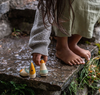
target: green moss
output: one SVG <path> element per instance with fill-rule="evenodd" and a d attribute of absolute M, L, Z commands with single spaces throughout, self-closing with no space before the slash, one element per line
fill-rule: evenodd
<path fill-rule="evenodd" d="M 98 52 L 98 55 L 100 55 L 100 49 Z"/>
<path fill-rule="evenodd" d="M 91 43 L 89 41 L 85 41 L 86 44 L 90 45 Z"/>
<path fill-rule="evenodd" d="M 94 44 L 99 48 L 100 48 L 100 44 L 98 43 Z"/>

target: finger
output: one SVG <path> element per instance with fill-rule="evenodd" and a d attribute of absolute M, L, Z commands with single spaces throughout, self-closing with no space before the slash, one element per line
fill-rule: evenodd
<path fill-rule="evenodd" d="M 35 56 L 36 55 L 32 54 L 32 59 L 35 64 Z"/>
<path fill-rule="evenodd" d="M 33 62 L 38 66 L 40 66 L 38 60 L 38 56 L 41 56 L 41 54 L 35 53 L 33 55 Z"/>
<path fill-rule="evenodd" d="M 36 57 L 33 53 L 33 61 L 35 64 L 35 57 Z"/>
<path fill-rule="evenodd" d="M 47 56 L 43 56 L 43 58 L 45 62 L 46 63 L 48 59 L 48 57 Z"/>
<path fill-rule="evenodd" d="M 40 60 L 42 55 L 40 54 L 38 54 L 35 59 L 36 61 L 36 63 L 35 64 L 39 66 L 40 66 Z"/>

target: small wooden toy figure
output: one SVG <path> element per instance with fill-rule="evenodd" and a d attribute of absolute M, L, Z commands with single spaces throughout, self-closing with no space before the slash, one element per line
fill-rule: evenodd
<path fill-rule="evenodd" d="M 43 76 L 47 76 L 48 72 L 48 71 L 45 64 L 44 60 L 41 60 L 40 63 L 41 63 L 40 68 L 40 75 Z"/>
<path fill-rule="evenodd" d="M 27 69 L 25 68 L 20 70 L 20 75 L 24 77 L 30 76 L 29 75 L 29 73 Z"/>
<path fill-rule="evenodd" d="M 36 73 L 35 68 L 32 62 L 31 61 L 29 72 L 29 77 L 31 78 L 35 78 L 36 77 Z"/>

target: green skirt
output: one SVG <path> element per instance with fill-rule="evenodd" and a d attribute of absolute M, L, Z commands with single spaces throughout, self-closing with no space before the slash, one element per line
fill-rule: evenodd
<path fill-rule="evenodd" d="M 67 18 L 68 20 L 65 22 L 63 24 L 64 29 L 66 29 L 66 33 L 62 33 L 60 30 L 55 27 L 54 28 L 56 36 L 61 37 L 69 37 L 74 34 L 77 34 L 83 36 L 81 37 L 92 38 L 94 27 L 94 26 L 96 23 L 100 18 L 100 0 L 74 0 L 74 2 L 72 4 L 73 10 L 75 15 L 74 24 L 73 22 L 73 26 L 72 28 L 73 17 L 73 13 L 71 9 L 69 9 L 68 3 L 67 1 L 69 0 L 66 0 L 66 7 L 63 13 L 63 16 Z"/>

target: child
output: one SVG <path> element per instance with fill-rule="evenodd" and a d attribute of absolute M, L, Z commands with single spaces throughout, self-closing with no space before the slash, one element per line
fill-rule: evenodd
<path fill-rule="evenodd" d="M 33 49 L 33 61 L 37 64 L 35 65 L 40 65 L 40 59 L 42 55 L 46 63 L 47 59 L 48 53 L 48 46 L 50 42 L 49 38 L 51 31 L 51 26 L 55 21 L 56 26 L 58 26 L 59 27 L 55 29 L 56 38 L 57 42 L 56 47 L 56 56 L 66 63 L 67 64 L 72 65 L 83 64 L 85 63 L 81 57 L 83 57 L 87 60 L 90 60 L 91 56 L 91 53 L 87 50 L 85 50 L 79 47 L 77 44 L 82 37 L 91 38 L 93 33 L 93 29 L 95 24 L 100 17 L 100 1 L 98 0 L 75 0 L 72 2 L 69 0 L 49 0 L 45 0 L 46 3 L 45 4 L 47 9 L 46 13 L 46 17 L 45 15 L 45 11 L 43 11 L 42 6 L 43 4 L 44 6 L 43 0 L 39 0 L 41 1 L 40 4 L 41 7 L 36 11 L 35 21 L 32 29 L 30 38 L 29 42 L 29 46 Z M 64 17 L 62 15 L 63 20 L 64 18 L 65 17 L 68 18 L 68 21 L 63 23 L 63 28 L 67 30 L 67 32 L 66 33 L 62 33 L 65 32 L 62 28 L 58 28 L 62 26 L 58 23 L 60 23 L 60 20 L 59 20 L 61 16 L 60 13 L 60 4 L 64 4 L 65 2 L 66 1 L 66 4 L 65 11 L 63 11 L 63 13 Z M 51 13 L 50 9 L 54 9 L 53 12 L 53 17 L 54 17 L 51 21 L 52 15 L 49 14 Z M 55 3 L 56 8 L 54 8 L 50 7 L 50 5 L 54 5 L 53 3 L 55 2 L 52 1 L 55 1 L 56 5 Z M 73 21 L 74 15 L 73 17 L 73 12 L 74 10 L 75 18 L 73 23 Z M 55 14 L 57 10 L 57 16 L 55 16 L 56 14 Z M 45 27 L 44 23 L 45 25 L 46 23 L 46 29 Z M 49 2 L 53 2 L 52 4 Z M 56 22 L 57 19 L 57 24 Z M 49 7 L 51 8 L 47 8 Z M 72 6 L 72 10 L 71 8 Z M 49 17 L 51 16 L 51 18 Z"/>

